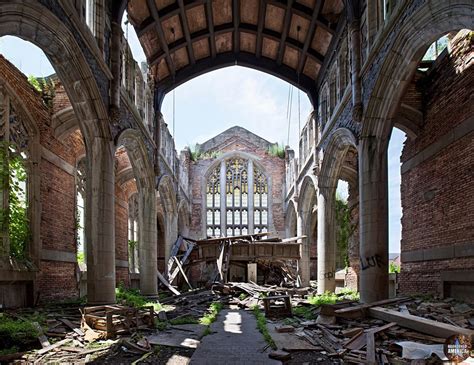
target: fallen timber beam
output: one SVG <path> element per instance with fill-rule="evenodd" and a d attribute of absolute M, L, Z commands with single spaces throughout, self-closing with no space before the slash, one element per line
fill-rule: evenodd
<path fill-rule="evenodd" d="M 474 331 L 464 328 L 432 320 L 417 316 L 379 307 L 368 308 L 369 315 L 374 318 L 390 322 L 395 322 L 400 326 L 433 336 L 443 338 L 447 338 L 453 335 L 464 335 L 468 337 L 472 340 L 474 339 Z"/>
<path fill-rule="evenodd" d="M 369 308 L 384 305 L 402 302 L 411 300 L 409 297 L 403 297 L 401 298 L 396 298 L 388 299 L 370 303 L 354 306 L 350 306 L 346 308 L 338 309 L 334 311 L 334 315 L 338 317 L 353 319 L 363 317 L 365 317 Z"/>

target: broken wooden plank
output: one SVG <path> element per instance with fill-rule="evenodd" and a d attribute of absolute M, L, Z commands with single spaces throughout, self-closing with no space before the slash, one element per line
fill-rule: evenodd
<path fill-rule="evenodd" d="M 192 291 L 193 288 L 188 279 L 183 269 L 181 264 L 177 258 L 175 256 L 174 259 L 181 273 L 189 287 Z"/>
<path fill-rule="evenodd" d="M 334 313 L 337 317 L 350 318 L 356 318 L 365 317 L 367 309 L 372 307 L 401 302 L 411 300 L 410 298 L 406 297 L 396 298 L 383 300 L 371 303 L 362 304 L 355 306 L 339 309 L 334 311 Z"/>
<path fill-rule="evenodd" d="M 472 340 L 474 337 L 474 331 L 464 328 L 420 317 L 414 315 L 401 313 L 396 311 L 380 307 L 368 308 L 368 312 L 371 317 L 387 321 L 395 322 L 402 327 L 408 328 L 423 333 L 437 337 L 447 338 L 453 335 L 457 335 L 462 334 L 468 336 Z"/>
<path fill-rule="evenodd" d="M 49 346 L 42 349 L 37 352 L 38 355 L 42 355 L 50 351 L 67 343 L 72 341 L 72 339 L 65 339 L 60 341 L 59 341 Z"/>
<path fill-rule="evenodd" d="M 84 336 L 84 332 L 76 326 L 69 321 L 68 319 L 60 318 L 59 319 L 59 320 L 71 329 L 76 333 L 81 336 Z"/>
<path fill-rule="evenodd" d="M 367 341 L 366 348 L 366 359 L 369 364 L 375 365 L 376 363 L 375 342 L 375 336 L 374 331 L 369 330 L 366 334 L 366 343 Z"/>
<path fill-rule="evenodd" d="M 50 342 L 44 334 L 42 327 L 40 326 L 38 322 L 32 322 L 33 327 L 38 331 L 38 340 L 40 341 L 42 348 L 47 348 L 45 347 L 51 346 Z"/>
<path fill-rule="evenodd" d="M 176 295 L 180 295 L 180 292 L 170 285 L 169 283 L 159 271 L 157 271 L 157 275 L 159 279 L 172 293 Z"/>

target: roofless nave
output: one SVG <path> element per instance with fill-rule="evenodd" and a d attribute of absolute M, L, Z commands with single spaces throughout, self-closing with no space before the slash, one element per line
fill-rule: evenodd
<path fill-rule="evenodd" d="M 36 44 L 46 54 L 57 73 L 34 89 L 17 68 L 1 57 L 0 110 L 3 170 L 0 285 L 1 303 L 5 308 L 87 296 L 87 304 L 115 303 L 118 283 L 139 288 L 143 296 L 157 296 L 160 284 L 158 272 L 169 279 L 168 267 L 178 236 L 197 241 L 211 237 L 265 234 L 270 238 L 302 237 L 299 251 L 278 251 L 283 260 L 293 260 L 303 288 L 315 279 L 318 293 L 335 290 L 339 283 L 359 291 L 363 303 L 389 298 L 387 146 L 393 127 L 401 128 L 408 136 L 401 158 L 402 238 L 398 294 L 426 293 L 473 301 L 474 269 L 474 186 L 472 182 L 473 148 L 472 35 L 474 7 L 471 1 L 372 1 L 308 0 L 286 1 L 217 0 L 41 1 L 0 1 L 0 36 L 13 35 Z M 286 149 L 282 157 L 269 153 L 275 145 L 237 126 L 203 143 L 197 155 L 185 150 L 178 155 L 160 110 L 164 96 L 175 87 L 203 73 L 236 64 L 269 73 L 302 89 L 315 107 L 302 130 L 298 152 Z M 346 254 L 336 248 L 335 190 L 339 179 L 348 181 L 351 230 Z M 219 252 L 200 252 L 189 253 L 187 275 L 193 288 L 212 280 Z M 126 9 L 148 60 L 148 69 L 143 72 L 133 59 L 119 23 Z M 224 280 L 248 280 L 247 263 L 256 263 L 268 254 L 247 251 L 248 259 L 231 261 Z M 429 46 L 445 35 L 449 46 L 434 57 L 422 59 Z M 85 264 L 78 265 L 76 250 L 84 244 Z M 346 267 L 340 255 L 349 258 L 343 279 L 337 279 L 336 272 Z M 243 258 L 243 250 L 230 254 Z M 180 248 L 187 253 L 188 243 Z"/>

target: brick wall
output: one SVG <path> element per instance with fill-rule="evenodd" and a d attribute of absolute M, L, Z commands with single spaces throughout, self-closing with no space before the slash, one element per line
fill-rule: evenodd
<path fill-rule="evenodd" d="M 440 272 L 445 271 L 474 270 L 474 257 L 437 260 L 426 260 L 418 262 L 404 262 L 404 257 L 424 249 L 443 248 L 449 249 L 458 244 L 474 242 L 474 189 L 473 178 L 474 134 L 472 132 L 451 143 L 432 156 L 402 174 L 401 193 L 403 211 L 402 224 L 402 259 L 400 281 L 400 290 L 405 293 L 439 293 L 440 283 Z M 474 82 L 472 44 L 465 38 L 455 38 L 452 44 L 452 52 L 444 57 L 438 59 L 426 78 L 417 84 L 422 88 L 425 120 L 425 124 L 416 140 L 407 140 L 402 153 L 401 161 L 406 162 L 435 143 L 441 141 L 445 135 L 458 125 L 474 115 L 474 101 L 472 89 Z"/>

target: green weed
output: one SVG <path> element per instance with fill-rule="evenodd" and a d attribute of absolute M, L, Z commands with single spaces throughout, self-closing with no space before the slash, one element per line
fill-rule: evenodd
<path fill-rule="evenodd" d="M 199 320 L 199 323 L 204 325 L 208 325 L 208 326 L 213 323 L 216 319 L 218 314 L 222 309 L 222 303 L 218 302 L 212 302 L 210 306 L 207 313 Z"/>
<path fill-rule="evenodd" d="M 126 289 L 121 282 L 119 286 L 116 290 L 116 297 L 118 301 L 122 301 L 127 305 L 135 307 L 153 306 L 154 310 L 158 312 L 163 309 L 160 303 L 147 301 L 148 299 L 141 295 L 139 291 L 135 289 Z"/>
<path fill-rule="evenodd" d="M 263 336 L 265 340 L 270 347 L 276 351 L 277 347 L 271 336 L 268 331 L 266 319 L 262 312 L 260 310 L 257 304 L 252 309 L 254 315 L 255 315 L 257 322 L 257 328 Z"/>

